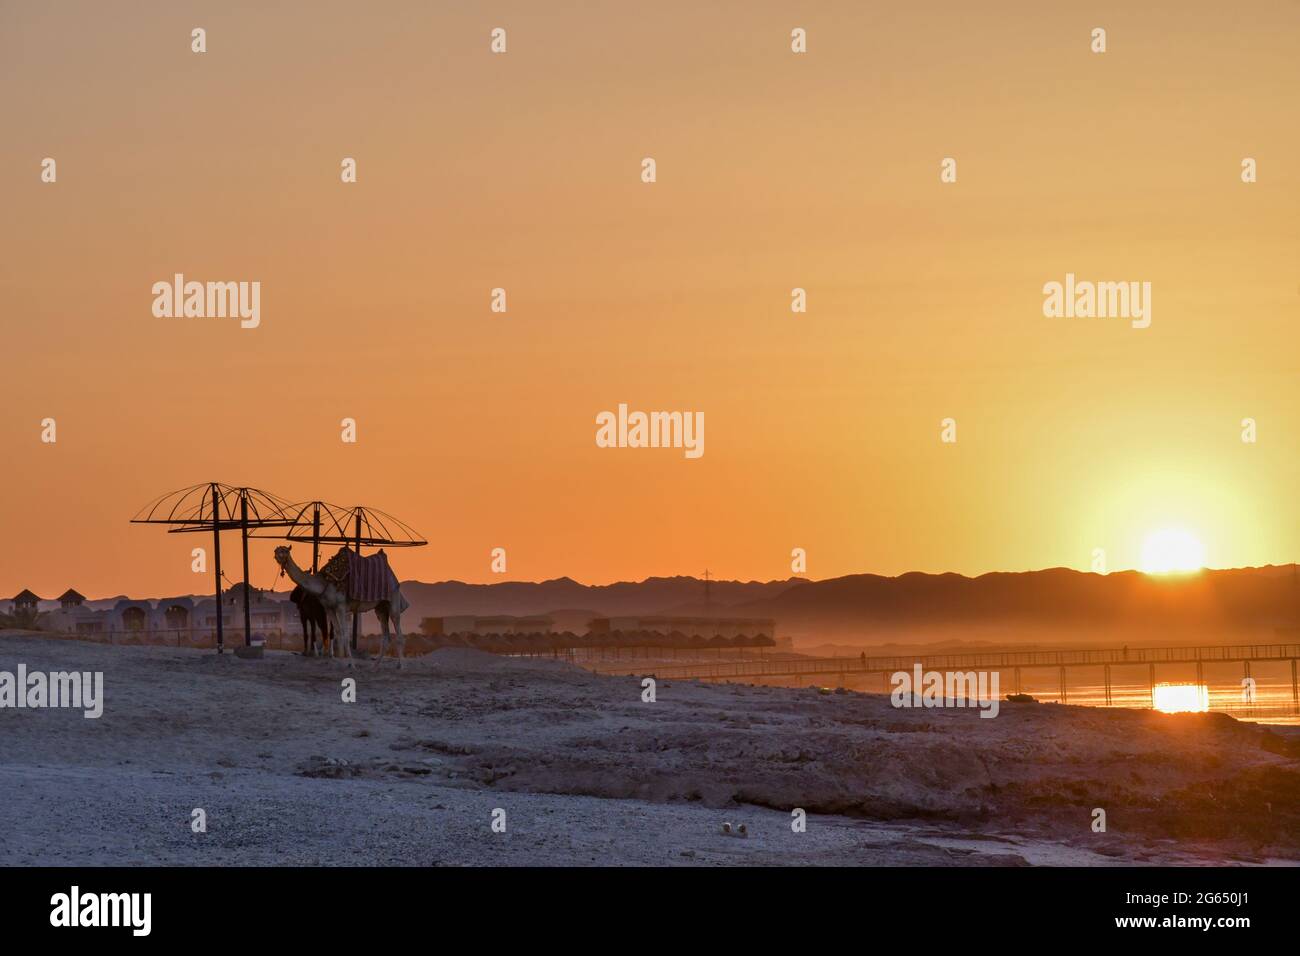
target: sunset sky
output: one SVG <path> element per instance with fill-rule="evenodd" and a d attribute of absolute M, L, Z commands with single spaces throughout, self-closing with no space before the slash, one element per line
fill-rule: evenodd
<path fill-rule="evenodd" d="M 1290 562 L 1300 555 L 1300 3 L 1265 0 L 1242 13 L 1220 3 L 1004 3 L 995 18 L 969 3 L 384 3 L 385 21 L 353 3 L 32 3 L 0 1 L 0 286 L 4 307 L 4 374 L 0 376 L 0 592 L 158 595 L 210 590 L 211 576 L 190 573 L 192 538 L 128 524 L 135 510 L 166 490 L 212 480 L 387 510 L 422 531 L 431 546 L 393 556 L 401 578 L 489 581 L 569 576 L 589 584 L 704 571 L 726 578 L 787 578 L 792 547 L 807 549 L 807 575 L 1088 567 L 1100 547 L 1110 569 L 1136 567 L 1146 535 L 1173 526 L 1195 534 L 1214 568 Z M 153 317 L 151 285 L 180 271 L 189 279 L 262 282 L 261 327 L 246 331 L 231 319 Z M 706 452 L 597 448 L 595 415 L 618 408 L 705 412 Z M 1043 317 L 1043 284 L 1078 278 L 1152 282 L 1153 322 Z M 254 547 L 253 584 L 272 583 L 271 541 Z M 489 52 L 490 29 L 508 30 L 508 53 Z M 807 289 L 808 313 L 790 313 L 791 288 Z M 490 572 L 491 548 L 507 549 L 508 574 Z M 492 288 L 507 289 L 508 314 L 489 311 Z M 340 182 L 342 158 L 357 158 L 358 183 Z M 808 30 L 808 53 L 790 52 L 792 28 Z M 207 29 L 207 53 L 190 52 L 191 28 Z M 1242 157 L 1257 159 L 1259 182 L 1241 182 Z M 940 183 L 940 161 L 957 159 L 958 182 Z M 1109 51 L 1091 53 L 1089 32 L 1104 26 Z M 357 419 L 358 443 L 339 440 L 343 417 Z M 641 183 L 641 158 L 656 159 L 658 182 Z M 40 181 L 43 158 L 57 160 L 57 183 Z M 939 441 L 946 417 L 957 420 L 957 443 Z M 45 417 L 57 420 L 57 443 L 40 441 Z M 1246 417 L 1257 420 L 1258 442 L 1240 440 Z"/>

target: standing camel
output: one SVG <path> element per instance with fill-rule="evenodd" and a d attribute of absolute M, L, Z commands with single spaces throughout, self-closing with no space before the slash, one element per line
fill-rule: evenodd
<path fill-rule="evenodd" d="M 296 585 L 288 598 L 298 607 L 304 640 L 303 656 L 316 656 L 317 635 L 319 631 L 322 653 L 324 652 L 329 632 L 328 617 L 324 607 L 316 596 L 308 592 L 300 585 Z"/>
<path fill-rule="evenodd" d="M 402 595 L 395 577 L 390 572 L 384 599 L 352 598 L 347 592 L 359 590 L 350 586 L 346 569 L 356 559 L 346 547 L 342 549 L 316 574 L 304 571 L 292 560 L 290 545 L 275 548 L 274 555 L 283 572 L 306 592 L 319 600 L 333 626 L 326 654 L 332 656 L 335 642 L 342 644 L 342 655 L 352 667 L 350 643 L 347 638 L 347 616 L 349 612 L 357 614 L 370 610 L 375 611 L 382 627 L 381 649 L 375 663 L 378 667 L 386 653 L 390 620 L 395 632 L 398 668 L 402 668 L 404 657 L 404 638 L 400 625 L 400 616 L 409 606 Z"/>

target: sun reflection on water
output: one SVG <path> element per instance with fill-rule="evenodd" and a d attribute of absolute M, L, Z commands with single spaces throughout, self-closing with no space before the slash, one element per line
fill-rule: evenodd
<path fill-rule="evenodd" d="M 1200 684 L 1178 684 L 1162 683 L 1155 686 L 1153 694 L 1154 709 L 1167 713 L 1196 712 L 1205 712 L 1209 710 L 1208 688 Z"/>

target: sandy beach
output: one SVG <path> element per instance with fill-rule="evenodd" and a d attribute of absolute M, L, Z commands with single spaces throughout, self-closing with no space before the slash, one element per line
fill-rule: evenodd
<path fill-rule="evenodd" d="M 1300 771 L 1293 738 L 1217 714 L 1178 715 L 1043 705 L 1008 705 L 991 721 L 971 710 L 895 710 L 882 695 L 661 681 L 655 703 L 643 703 L 638 679 L 595 676 L 565 663 L 448 650 L 378 670 L 276 652 L 257 662 L 186 649 L 111 646 L 9 633 L 0 638 L 0 669 L 103 671 L 104 716 L 86 720 L 78 710 L 0 710 L 0 864 L 111 864 L 680 865 L 701 864 L 970 865 L 1291 862 L 1300 860 Z M 1091 831 L 1093 807 L 1107 811 L 1107 833 Z M 807 811 L 807 832 L 791 831 L 793 808 Z M 356 678 L 357 701 L 343 703 L 341 681 Z M 206 813 L 207 833 L 190 830 L 195 807 Z M 747 825 L 748 837 L 723 834 L 723 822 Z M 505 810 L 505 833 L 490 826 L 496 809 Z"/>

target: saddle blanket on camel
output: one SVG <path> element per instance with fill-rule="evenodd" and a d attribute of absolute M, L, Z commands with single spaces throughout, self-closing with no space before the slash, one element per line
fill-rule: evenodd
<path fill-rule="evenodd" d="M 382 550 L 373 555 L 363 556 L 348 548 L 343 548 L 330 559 L 321 571 L 322 575 L 344 590 L 349 600 L 365 602 L 389 602 L 393 594 L 398 593 L 399 582 L 389 566 L 386 553 Z M 403 601 L 399 613 L 408 605 Z"/>

